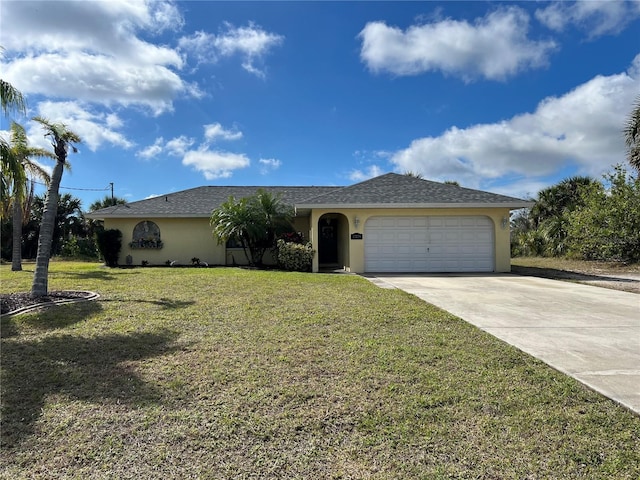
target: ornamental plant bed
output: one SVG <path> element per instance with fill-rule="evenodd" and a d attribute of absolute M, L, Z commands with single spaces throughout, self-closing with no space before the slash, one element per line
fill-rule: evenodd
<path fill-rule="evenodd" d="M 639 479 L 640 418 L 581 384 L 453 316 L 399 290 L 383 290 L 356 275 L 326 275 L 231 268 L 197 269 L 107 269 L 95 264 L 51 262 L 50 286 L 55 290 L 88 290 L 101 292 L 101 299 L 2 319 L 1 379 L 2 416 L 0 478 L 589 478 Z M 27 291 L 33 272 L 12 272 L 5 266 L 0 268 L 0 293 Z"/>

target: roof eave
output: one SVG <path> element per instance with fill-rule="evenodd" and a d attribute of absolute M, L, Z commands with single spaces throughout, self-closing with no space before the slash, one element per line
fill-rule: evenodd
<path fill-rule="evenodd" d="M 98 220 L 111 219 L 118 218 L 116 219 L 131 218 L 200 218 L 210 218 L 211 214 L 210 213 L 204 214 L 200 213 L 186 214 L 172 214 L 152 213 L 148 214 L 142 213 L 131 213 L 123 215 L 113 214 L 108 214 L 96 215 L 92 213 L 88 213 L 84 215 L 87 218 Z"/>
<path fill-rule="evenodd" d="M 517 202 L 474 203 L 380 203 L 370 204 L 358 203 L 350 204 L 346 203 L 332 204 L 297 204 L 295 208 L 300 210 L 321 209 L 342 209 L 346 208 L 353 209 L 407 209 L 411 208 L 416 209 L 449 209 L 472 208 L 507 208 L 512 209 L 531 208 L 535 203 L 525 201 Z"/>

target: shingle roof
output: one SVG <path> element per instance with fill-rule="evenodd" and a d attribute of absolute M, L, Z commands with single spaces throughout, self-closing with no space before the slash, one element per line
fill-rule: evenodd
<path fill-rule="evenodd" d="M 275 195 L 279 194 L 284 202 L 292 205 L 343 187 L 287 186 L 269 186 L 265 187 L 253 186 L 203 186 L 125 204 L 104 208 L 87 214 L 88 218 L 126 217 L 209 217 L 213 209 L 218 207 L 232 196 L 237 199 L 253 195 L 260 189 L 267 191 Z"/>
<path fill-rule="evenodd" d="M 359 183 L 327 192 L 316 197 L 302 202 L 296 206 L 303 208 L 316 208 L 324 206 L 378 206 L 454 206 L 481 206 L 485 205 L 508 206 L 515 208 L 530 206 L 528 202 L 515 198 L 483 191 L 470 189 L 451 184 L 447 184 L 430 181 L 415 177 L 393 173 L 388 173 Z"/>
<path fill-rule="evenodd" d="M 286 186 L 261 187 L 257 186 L 204 186 L 121 205 L 106 208 L 86 214 L 90 218 L 149 217 L 209 217 L 212 211 L 231 197 L 241 198 L 253 195 L 260 189 L 280 195 L 283 201 L 297 207 L 300 212 L 312 208 L 331 207 L 374 208 L 393 207 L 397 208 L 416 207 L 473 207 L 492 206 L 514 208 L 519 208 L 531 206 L 530 202 L 515 198 L 421 179 L 414 177 L 392 173 L 389 173 L 346 187 Z"/>

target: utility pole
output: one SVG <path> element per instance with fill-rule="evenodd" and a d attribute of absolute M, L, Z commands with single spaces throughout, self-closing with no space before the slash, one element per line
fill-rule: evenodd
<path fill-rule="evenodd" d="M 110 182 L 111 194 L 111 200 L 112 206 L 115 205 L 114 192 L 114 183 L 112 182 Z"/>

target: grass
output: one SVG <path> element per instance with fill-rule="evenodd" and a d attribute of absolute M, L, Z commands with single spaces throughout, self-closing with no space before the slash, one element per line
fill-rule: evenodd
<path fill-rule="evenodd" d="M 588 261 L 563 257 L 516 257 L 511 259 L 512 266 L 528 267 L 544 269 L 551 269 L 588 274 L 600 274 L 604 272 L 608 274 L 623 273 L 640 273 L 640 263 L 626 264 L 619 262 Z"/>
<path fill-rule="evenodd" d="M 52 290 L 93 290 L 103 295 L 99 301 L 61 306 L 46 311 L 2 320 L 2 437 L 0 478 L 378 478 L 383 479 L 640 478 L 640 418 L 595 392 L 449 314 L 399 290 L 384 290 L 357 276 L 254 271 L 239 269 L 170 269 L 166 268 L 106 269 L 95 264 L 53 262 L 49 284 Z M 1 293 L 29 290 L 32 273 L 28 263 L 23 272 L 10 272 L 10 266 L 0 266 Z"/>

